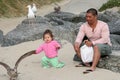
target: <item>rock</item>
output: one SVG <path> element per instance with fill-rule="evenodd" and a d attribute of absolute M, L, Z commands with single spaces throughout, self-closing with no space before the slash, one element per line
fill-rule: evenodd
<path fill-rule="evenodd" d="M 1 29 L 0 32 L 0 44 L 2 44 L 4 38 L 3 34 L 3 31 Z"/>
<path fill-rule="evenodd" d="M 52 12 L 49 14 L 45 15 L 45 17 L 49 18 L 51 20 L 54 18 L 56 18 L 66 21 L 72 22 L 72 18 L 76 15 L 68 12 L 62 12 L 54 13 L 56 12 Z"/>
<path fill-rule="evenodd" d="M 111 35 L 112 34 L 120 35 L 120 19 L 119 19 L 115 21 L 113 21 L 108 23 L 110 31 Z"/>
<path fill-rule="evenodd" d="M 51 26 L 47 20 L 43 19 L 42 20 L 39 16 L 40 19 L 37 18 L 33 19 L 26 19 L 13 30 L 9 32 L 4 36 L 4 40 L 2 46 L 9 46 L 21 43 L 22 42 L 31 41 L 42 38 L 42 34 L 45 30 L 46 29 L 50 29 Z"/>
<path fill-rule="evenodd" d="M 113 19 L 111 20 L 114 21 L 118 19 L 120 19 L 120 13 L 118 12 L 106 11 L 102 14 L 104 14 L 109 16 Z"/>
<path fill-rule="evenodd" d="M 120 48 L 120 35 L 112 34 L 111 33 L 110 37 L 112 45 L 112 50 L 119 50 Z"/>
<path fill-rule="evenodd" d="M 111 70 L 111 71 L 120 73 L 120 56 L 117 56 L 112 55 L 102 58 L 101 59 L 98 64 L 97 67 L 106 69 Z"/>
<path fill-rule="evenodd" d="M 59 38 L 60 40 L 63 39 L 64 39 L 72 43 L 74 43 L 74 40 L 76 36 L 74 30 L 74 26 L 76 26 L 72 23 L 64 21 L 62 21 L 62 24 L 58 26 L 55 26 L 51 25 L 50 21 L 48 21 L 50 20 L 45 18 L 39 17 L 38 17 L 34 19 L 26 19 L 13 30 L 7 33 L 4 37 L 4 41 L 2 45 L 3 46 L 10 46 L 18 44 L 23 42 L 37 40 L 37 39 L 41 39 L 44 31 L 47 29 L 53 30 L 52 31 L 55 37 Z"/>
<path fill-rule="evenodd" d="M 80 14 L 73 17 L 72 22 L 74 23 L 85 22 L 86 21 L 85 16 L 85 12 L 84 12 L 80 13 Z"/>
<path fill-rule="evenodd" d="M 109 23 L 107 22 L 111 22 L 112 18 L 111 16 L 101 13 L 98 14 L 98 18 L 99 20 Z"/>

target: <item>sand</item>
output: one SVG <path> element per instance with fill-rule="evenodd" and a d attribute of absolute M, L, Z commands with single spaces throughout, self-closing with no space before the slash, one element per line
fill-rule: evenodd
<path fill-rule="evenodd" d="M 21 62 L 18 67 L 19 77 L 18 75 L 18 80 L 119 80 L 120 78 L 120 74 L 104 69 L 97 68 L 95 71 L 88 74 L 83 74 L 82 72 L 87 69 L 89 68 L 87 67 L 73 67 L 79 62 L 75 62 L 73 61 L 73 57 L 75 53 L 75 52 L 73 48 L 72 44 L 65 40 L 62 40 L 62 48 L 58 51 L 59 55 L 58 56 L 60 61 L 63 61 L 65 64 L 64 68 L 58 69 L 52 67 L 47 69 L 42 68 L 41 65 L 40 61 L 42 57 L 44 54 L 43 52 L 39 54 L 35 54 L 24 59 Z M 31 51 L 31 50 L 35 50 L 43 41 L 44 40 L 40 39 L 35 41 L 24 42 L 20 44 L 8 47 L 0 47 L 0 61 L 1 61 L 7 64 L 11 67 L 13 68 L 18 58 L 25 53 Z M 0 19 L 0 29 L 5 32 L 3 33 L 6 34 L 13 29 L 19 24 L 22 23 L 20 22 L 26 18 L 24 15 L 24 17 L 14 18 L 5 19 L 5 18 Z M 47 13 L 51 12 L 53 8 L 53 5 L 47 5 L 49 6 L 44 6 L 44 7 L 40 9 L 39 13 L 36 14 L 39 15 L 43 16 Z M 6 69 L 2 66 L 0 66 L 0 80 L 9 80 L 9 75 L 8 77 L 7 73 Z M 64 6 L 74 0 L 66 0 L 61 3 L 59 4 L 63 6 Z M 86 6 L 89 2 L 89 0 L 87 0 L 86 2 Z M 100 1 L 104 1 L 106 0 L 102 0 Z M 80 1 L 85 1 L 83 0 L 82 0 Z M 95 0 L 93 1 L 98 1 L 96 0 Z M 96 5 L 98 4 L 97 2 Z"/>

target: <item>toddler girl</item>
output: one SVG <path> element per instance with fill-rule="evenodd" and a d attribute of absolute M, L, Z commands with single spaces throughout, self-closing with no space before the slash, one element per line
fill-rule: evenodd
<path fill-rule="evenodd" d="M 53 36 L 52 31 L 47 29 L 44 33 L 43 36 L 44 43 L 39 46 L 36 50 L 36 54 L 37 54 L 43 51 L 45 52 L 45 56 L 41 58 L 43 59 L 42 60 L 41 63 L 44 68 L 49 68 L 51 66 L 58 68 L 62 68 L 64 65 L 64 63 L 58 61 L 58 51 L 60 48 L 61 47 L 59 43 L 53 39 Z"/>

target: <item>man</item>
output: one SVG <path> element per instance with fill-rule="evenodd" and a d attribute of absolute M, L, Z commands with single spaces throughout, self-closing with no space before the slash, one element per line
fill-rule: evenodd
<path fill-rule="evenodd" d="M 87 9 L 86 16 L 86 22 L 82 24 L 79 30 L 76 40 L 74 44 L 74 50 L 75 50 L 78 57 L 81 58 L 80 49 L 81 44 L 84 37 L 85 36 L 87 36 L 88 40 L 84 40 L 84 44 L 86 44 L 88 46 L 92 46 L 94 50 L 94 53 L 92 65 L 89 70 L 86 71 L 94 71 L 96 69 L 96 65 L 97 65 L 99 60 L 102 55 L 109 55 L 111 52 L 111 44 L 112 46 L 110 39 L 110 34 L 108 25 L 105 22 L 98 20 L 97 19 L 98 14 L 96 9 L 92 8 L 88 10 Z M 80 63 L 79 65 L 81 65 Z"/>

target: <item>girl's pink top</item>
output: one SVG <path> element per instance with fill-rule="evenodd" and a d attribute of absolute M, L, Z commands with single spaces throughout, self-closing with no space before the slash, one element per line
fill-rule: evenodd
<path fill-rule="evenodd" d="M 45 52 L 45 56 L 47 56 L 49 58 L 53 58 L 57 56 L 58 52 L 58 48 L 60 48 L 61 47 L 59 43 L 56 41 L 54 40 L 48 43 L 44 43 L 37 48 L 36 50 L 36 54 L 37 54 L 43 51 Z"/>
<path fill-rule="evenodd" d="M 86 35 L 89 39 L 91 42 L 92 40 L 93 45 L 97 44 L 101 44 L 106 43 L 110 45 L 111 46 L 112 45 L 110 39 L 110 34 L 108 25 L 104 22 L 99 20 L 97 22 L 96 29 L 95 27 L 94 32 L 87 22 L 82 25 L 81 26 L 78 34 L 75 42 L 78 42 L 80 45 L 82 41 L 84 36 Z"/>

